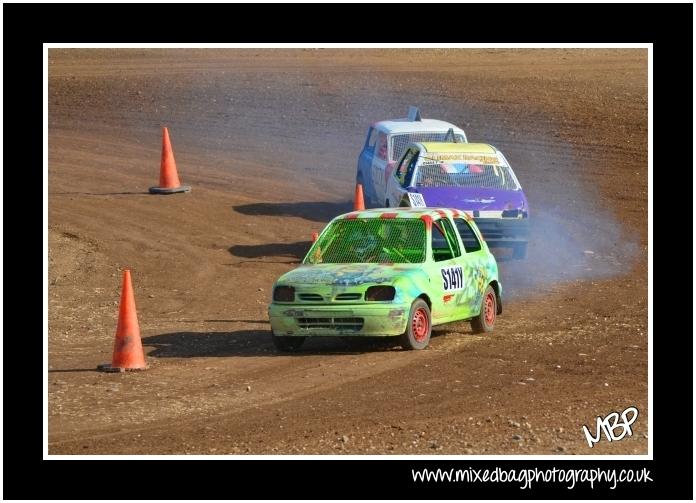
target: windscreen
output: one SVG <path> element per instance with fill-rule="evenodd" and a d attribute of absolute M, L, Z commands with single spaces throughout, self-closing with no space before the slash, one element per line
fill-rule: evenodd
<path fill-rule="evenodd" d="M 426 237 L 425 223 L 421 220 L 412 218 L 400 219 L 365 218 L 367 219 L 343 219 L 334 221 L 323 233 L 310 250 L 303 263 L 308 264 L 331 263 L 419 263 L 425 261 Z"/>
<path fill-rule="evenodd" d="M 519 187 L 509 167 L 501 165 L 479 164 L 471 164 L 463 162 L 424 162 L 418 169 L 417 175 L 414 186 L 419 187 L 476 187 L 517 190 Z"/>

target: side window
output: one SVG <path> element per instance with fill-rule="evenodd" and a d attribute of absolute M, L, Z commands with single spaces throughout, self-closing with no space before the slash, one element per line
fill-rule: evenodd
<path fill-rule="evenodd" d="M 459 256 L 460 252 L 454 231 L 450 223 L 447 219 L 439 219 L 433 223 L 432 230 L 432 240 L 433 260 L 437 262 L 451 259 Z"/>
<path fill-rule="evenodd" d="M 467 253 L 475 252 L 481 250 L 481 245 L 475 233 L 468 222 L 462 218 L 455 218 L 454 221 L 463 243 L 465 249 Z"/>
<path fill-rule="evenodd" d="M 377 144 L 376 153 L 379 159 L 387 161 L 387 151 L 388 153 L 387 144 L 387 134 L 380 132 L 378 135 L 376 143 Z"/>
<path fill-rule="evenodd" d="M 399 180 L 402 185 L 405 183 L 406 175 L 407 170 L 409 165 L 414 157 L 414 150 L 408 150 L 402 159 L 398 167 L 394 172 L 394 174 Z"/>
<path fill-rule="evenodd" d="M 411 159 L 407 167 L 406 172 L 405 181 L 401 184 L 405 187 L 410 186 L 418 159 L 419 159 L 417 150 Z"/>
<path fill-rule="evenodd" d="M 459 257 L 461 254 L 458 241 L 455 230 L 452 225 L 448 219 L 442 219 L 441 221 L 446 232 L 446 236 L 449 244 L 453 253 L 453 257 Z"/>
<path fill-rule="evenodd" d="M 378 130 L 372 127 L 368 130 L 368 134 L 367 141 L 365 146 L 365 150 L 372 152 L 374 151 L 375 146 L 376 142 L 379 132 Z"/>

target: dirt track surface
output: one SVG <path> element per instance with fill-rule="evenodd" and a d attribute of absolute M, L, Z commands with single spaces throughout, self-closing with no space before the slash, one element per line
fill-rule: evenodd
<path fill-rule="evenodd" d="M 647 237 L 647 51 L 643 50 L 60 50 L 49 50 L 49 375 L 49 454 L 646 454 L 648 446 Z M 475 141 L 491 142 L 507 155 L 529 199 L 533 221 L 528 260 L 513 261 L 500 254 L 501 279 L 506 293 L 504 312 L 491 336 L 473 336 L 467 323 L 437 327 L 428 351 L 404 351 L 392 344 L 367 341 L 350 345 L 338 339 L 311 339 L 300 354 L 280 355 L 272 347 L 266 310 L 274 280 L 299 262 L 308 248 L 311 232 L 350 207 L 357 158 L 370 122 L 403 115 L 410 104 L 420 105 L 423 115 L 456 123 Z M 93 370 L 112 356 L 122 268 L 131 267 L 148 372 L 104 375 Z M 630 438 L 589 448 L 580 427 L 630 405 L 641 411 Z M 147 187 L 157 185 L 162 125 L 168 125 L 181 181 L 194 187 L 190 194 L 163 197 L 147 195 Z"/>

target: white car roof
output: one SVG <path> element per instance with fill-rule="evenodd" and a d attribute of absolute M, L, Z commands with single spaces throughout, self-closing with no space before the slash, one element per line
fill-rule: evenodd
<path fill-rule="evenodd" d="M 445 132 L 452 127 L 455 132 L 463 132 L 460 128 L 450 123 L 444 121 L 433 119 L 422 119 L 419 121 L 412 121 L 407 118 L 380 121 L 373 124 L 374 127 L 388 134 L 397 133 L 406 133 L 426 131 L 441 131 Z"/>

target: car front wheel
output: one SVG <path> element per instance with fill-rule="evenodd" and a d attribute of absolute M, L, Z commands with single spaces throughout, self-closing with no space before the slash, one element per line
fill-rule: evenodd
<path fill-rule="evenodd" d="M 493 331 L 495 323 L 497 310 L 497 301 L 494 289 L 489 285 L 485 291 L 483 297 L 479 315 L 471 320 L 471 325 L 474 333 L 483 333 Z"/>
<path fill-rule="evenodd" d="M 413 302 L 410 311 L 406 330 L 401 336 L 401 344 L 404 349 L 411 350 L 417 350 L 424 349 L 429 343 L 432 327 L 430 310 L 427 303 L 423 299 L 419 298 Z"/>

